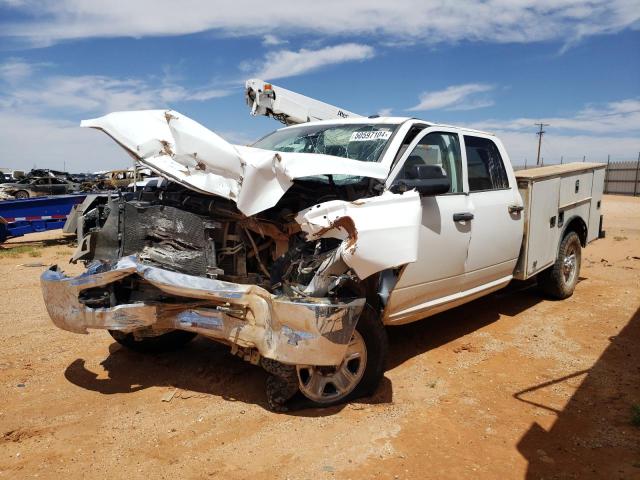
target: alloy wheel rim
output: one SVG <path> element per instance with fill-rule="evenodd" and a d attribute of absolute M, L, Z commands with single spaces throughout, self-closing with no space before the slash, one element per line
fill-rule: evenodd
<path fill-rule="evenodd" d="M 297 372 L 300 391 L 309 399 L 318 403 L 330 403 L 344 398 L 354 390 L 362 378 L 366 367 L 367 357 L 366 345 L 359 331 L 355 331 L 349 343 L 345 357 L 340 365 L 336 367 L 323 367 L 307 365 L 297 365 Z"/>
<path fill-rule="evenodd" d="M 577 264 L 578 260 L 576 251 L 573 248 L 568 251 L 564 257 L 562 267 L 562 271 L 565 283 L 570 284 L 574 281 L 577 270 Z"/>

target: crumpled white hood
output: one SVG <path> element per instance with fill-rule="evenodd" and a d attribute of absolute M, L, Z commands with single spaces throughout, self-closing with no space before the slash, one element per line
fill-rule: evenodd
<path fill-rule="evenodd" d="M 137 159 L 154 170 L 189 188 L 204 193 L 217 195 L 235 201 L 239 210 L 248 216 L 253 215 L 274 206 L 290 187 L 296 178 L 326 174 L 354 175 L 380 179 L 387 178 L 388 168 L 378 163 L 360 161 L 320 154 L 281 152 L 232 145 L 210 130 L 180 113 L 170 110 L 146 110 L 140 111 L 115 112 L 99 118 L 81 121 L 81 126 L 99 129 L 105 132 Z"/>

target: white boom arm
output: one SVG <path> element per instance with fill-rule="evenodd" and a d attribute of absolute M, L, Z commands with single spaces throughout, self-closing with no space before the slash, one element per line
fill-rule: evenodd
<path fill-rule="evenodd" d="M 251 109 L 251 115 L 259 115 L 270 116 L 288 125 L 303 123 L 316 120 L 341 119 L 362 116 L 346 110 L 265 82 L 259 79 L 248 79 L 245 86 L 245 97 L 247 104 Z"/>

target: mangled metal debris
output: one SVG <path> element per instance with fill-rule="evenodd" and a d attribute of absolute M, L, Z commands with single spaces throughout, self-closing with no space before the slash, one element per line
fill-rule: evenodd
<path fill-rule="evenodd" d="M 336 301 L 326 298 L 307 299 L 274 295 L 255 285 L 243 285 L 170 271 L 150 266 L 132 257 L 124 257 L 107 271 L 102 264 L 96 264 L 80 277 L 69 278 L 56 269 L 50 269 L 42 275 L 42 286 L 48 311 L 54 323 L 60 328 L 77 333 L 87 333 L 88 328 L 134 332 L 141 329 L 169 330 L 176 329 L 191 331 L 246 348 L 255 348 L 264 357 L 291 364 L 309 363 L 320 365 L 335 365 L 341 362 L 365 300 Z M 129 303 L 120 303 L 118 288 L 124 290 L 126 295 L 144 291 L 144 295 L 129 299 Z M 112 307 L 112 296 L 116 297 L 118 304 Z"/>

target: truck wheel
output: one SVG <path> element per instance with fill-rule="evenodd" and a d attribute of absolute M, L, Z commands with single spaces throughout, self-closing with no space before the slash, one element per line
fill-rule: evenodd
<path fill-rule="evenodd" d="M 362 313 L 348 347 L 346 357 L 338 367 L 300 365 L 296 367 L 297 372 L 299 389 L 304 396 L 319 406 L 324 407 L 350 401 L 360 397 L 372 395 L 378 386 L 383 375 L 388 351 L 388 340 L 385 328 L 373 308 L 367 305 Z"/>
<path fill-rule="evenodd" d="M 22 190 L 15 192 L 14 197 L 17 199 L 25 199 L 29 198 L 29 193 L 26 191 Z"/>
<path fill-rule="evenodd" d="M 555 263 L 550 267 L 538 274 L 537 281 L 542 290 L 548 295 L 557 299 L 564 299 L 570 297 L 573 293 L 578 280 L 581 263 L 581 245 L 579 237 L 575 232 L 571 231 L 562 239 L 559 250 L 558 256 Z"/>
<path fill-rule="evenodd" d="M 181 330 L 174 330 L 155 336 L 136 338 L 133 333 L 127 333 L 115 330 L 109 330 L 110 335 L 120 344 L 132 350 L 143 353 L 157 353 L 175 350 L 183 346 L 194 338 L 198 334 Z"/>

